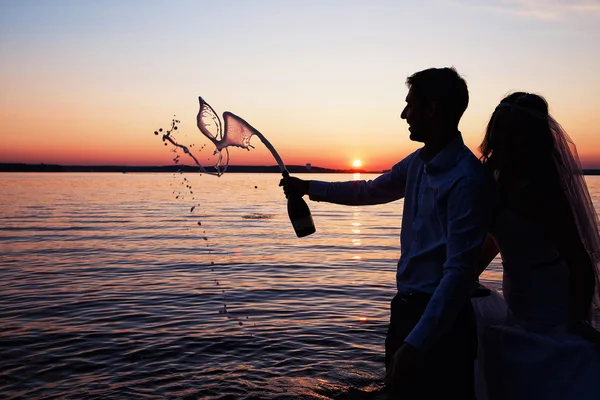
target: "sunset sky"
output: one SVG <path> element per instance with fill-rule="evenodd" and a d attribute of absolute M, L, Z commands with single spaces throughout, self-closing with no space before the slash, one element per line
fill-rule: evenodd
<path fill-rule="evenodd" d="M 186 144 L 209 144 L 194 125 L 200 95 L 220 114 L 228 110 L 244 118 L 268 138 L 287 164 L 306 164 L 334 168 L 350 168 L 354 160 L 361 160 L 365 170 L 384 170 L 420 146 L 408 139 L 407 124 L 399 118 L 407 91 L 406 76 L 429 67 L 455 66 L 468 82 L 471 100 L 460 127 L 468 147 L 476 151 L 491 113 L 503 95 L 518 89 L 545 95 L 553 114 L 575 142 L 585 167 L 600 167 L 600 1 L 500 0 L 361 1 L 345 0 L 136 1 L 88 0 L 0 0 L 0 161 L 76 165 L 171 165 L 173 154 L 152 131 L 169 126 L 174 113 L 181 122 L 177 137 Z M 275 161 L 255 137 L 253 150 L 232 149 L 231 164 L 275 165 Z M 208 145 L 199 159 L 208 159 Z"/>

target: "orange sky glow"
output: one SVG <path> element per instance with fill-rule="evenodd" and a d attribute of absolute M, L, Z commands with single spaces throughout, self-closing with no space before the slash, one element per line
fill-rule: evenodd
<path fill-rule="evenodd" d="M 552 114 L 565 128 L 577 146 L 584 167 L 600 169 L 600 96 L 598 41 L 600 37 L 600 7 L 584 1 L 577 7 L 561 2 L 489 2 L 494 6 L 481 6 L 472 1 L 376 2 L 258 2 L 251 7 L 240 1 L 235 8 L 209 2 L 178 3 L 179 8 L 159 1 L 149 8 L 138 2 L 74 2 L 56 3 L 33 1 L 0 3 L 0 24 L 3 28 L 0 49 L 0 163 L 37 163 L 75 165 L 172 165 L 174 154 L 153 132 L 160 127 L 167 129 L 174 114 L 182 121 L 176 136 L 185 145 L 205 146 L 198 158 L 208 166 L 213 159 L 208 141 L 194 125 L 200 95 L 220 114 L 228 110 L 244 118 L 267 137 L 287 164 L 351 169 L 355 160 L 362 160 L 361 170 L 376 171 L 387 169 L 420 146 L 408 139 L 407 125 L 400 117 L 406 94 L 405 78 L 416 71 L 434 66 L 455 66 L 469 83 L 470 105 L 459 125 L 466 143 L 476 154 L 488 119 L 501 98 L 514 89 L 540 93 L 548 100 Z M 232 148 L 230 165 L 275 165 L 274 159 L 256 137 L 251 151 Z M 228 29 L 222 27 L 223 17 L 228 19 Z"/>

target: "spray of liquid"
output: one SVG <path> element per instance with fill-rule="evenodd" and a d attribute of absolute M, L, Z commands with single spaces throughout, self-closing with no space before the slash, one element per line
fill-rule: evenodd
<path fill-rule="evenodd" d="M 213 155 L 217 157 L 215 162 L 206 167 L 200 162 L 198 152 L 194 153 L 193 149 L 194 145 L 183 145 L 174 135 L 179 132 L 178 125 L 181 121 L 173 117 L 170 128 L 164 132 L 162 128 L 154 132 L 156 136 L 162 134 L 162 140 L 166 147 L 169 143 L 173 146 L 172 150 L 175 154 L 173 160 L 175 164 L 182 166 L 176 174 L 183 174 L 185 166 L 182 162 L 179 151 L 183 151 L 184 155 L 191 160 L 200 173 L 221 176 L 227 169 L 229 162 L 229 154 L 228 147 L 237 147 L 248 150 L 254 148 L 250 143 L 252 136 L 257 136 L 273 155 L 282 172 L 287 174 L 284 164 L 277 152 L 262 134 L 241 118 L 229 112 L 223 113 L 223 124 L 212 107 L 200 97 L 199 101 L 200 107 L 197 116 L 197 128 L 216 146 Z M 195 200 L 191 184 L 185 176 L 180 184 L 186 188 L 175 192 L 176 199 L 183 200 L 187 194 L 192 195 L 192 200 Z M 242 320 L 237 316 L 229 312 L 227 305 L 225 289 L 221 289 L 223 296 L 223 307 L 219 310 L 219 314 L 223 314 L 230 320 L 237 321 L 239 326 L 243 326 Z M 271 217 L 265 214 L 254 215 L 255 214 L 242 217 L 248 219 L 263 219 Z M 196 210 L 199 204 L 193 204 L 190 209 L 191 214 Z M 208 240 L 203 231 L 203 239 L 209 247 Z M 218 279 L 214 279 L 215 286 L 221 286 Z M 214 272 L 214 262 L 211 262 L 211 272 Z M 197 221 L 198 226 L 201 226 L 201 221 Z M 204 150 L 204 144 L 199 150 Z"/>
<path fill-rule="evenodd" d="M 183 173 L 183 165 L 177 151 L 181 150 L 193 163 L 201 173 L 220 176 L 226 171 L 229 163 L 229 147 L 237 147 L 248 150 L 254 148 L 250 143 L 252 136 L 257 136 L 274 157 L 284 177 L 290 176 L 281 158 L 273 146 L 261 133 L 240 117 L 230 112 L 223 112 L 223 123 L 214 110 L 203 98 L 199 96 L 199 110 L 197 116 L 197 126 L 201 133 L 212 142 L 215 147 L 213 154 L 216 158 L 216 162 L 205 168 L 201 163 L 197 155 L 192 152 L 193 145 L 183 145 L 176 138 L 174 133 L 178 130 L 179 119 L 173 118 L 170 129 L 163 133 L 162 128 L 154 132 L 156 136 L 162 134 L 162 140 L 165 145 L 171 144 L 176 155 L 173 160 L 177 164 L 182 166 L 179 173 Z M 244 323 L 237 317 L 232 315 L 227 309 L 225 290 L 222 288 L 223 298 L 223 308 L 218 312 L 225 315 L 230 319 L 236 320 L 241 327 Z M 244 218 L 253 219 L 261 219 L 271 217 L 265 214 L 244 216 Z M 184 177 L 185 188 L 193 195 L 192 187 Z M 191 206 L 190 212 L 194 212 L 198 204 Z M 215 285 L 220 286 L 219 281 L 215 278 Z M 208 238 L 203 236 L 204 240 L 208 242 Z M 182 194 L 178 193 L 176 199 Z M 201 225 L 200 220 L 197 225 Z M 213 267 L 214 262 L 210 262 Z"/>
<path fill-rule="evenodd" d="M 281 158 L 273 146 L 261 133 L 240 117 L 228 111 L 223 113 L 223 124 L 214 110 L 203 98 L 199 96 L 199 111 L 197 115 L 197 128 L 216 146 L 213 154 L 218 156 L 217 161 L 211 166 L 211 170 L 207 170 L 189 148 L 192 146 L 186 146 L 178 142 L 172 133 L 178 129 L 177 125 L 180 121 L 174 118 L 170 129 L 164 133 L 162 128 L 154 132 L 156 136 L 163 133 L 162 138 L 163 142 L 170 142 L 176 149 L 180 149 L 192 159 L 201 172 L 220 176 L 226 171 L 229 161 L 229 154 L 228 147 L 238 147 L 248 150 L 253 147 L 250 143 L 252 136 L 257 136 L 260 140 L 271 153 L 284 175 L 288 174 L 286 168 Z"/>

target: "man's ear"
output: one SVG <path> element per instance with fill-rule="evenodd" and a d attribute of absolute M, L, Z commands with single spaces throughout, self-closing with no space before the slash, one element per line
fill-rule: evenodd
<path fill-rule="evenodd" d="M 436 108 L 437 104 L 435 102 L 431 101 L 429 101 L 426 110 L 426 115 L 430 118 L 434 117 L 436 113 Z"/>

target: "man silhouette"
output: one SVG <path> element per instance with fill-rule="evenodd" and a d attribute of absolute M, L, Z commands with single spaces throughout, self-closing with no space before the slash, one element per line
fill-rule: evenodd
<path fill-rule="evenodd" d="M 402 399 L 433 399 L 446 398 L 473 399 L 473 367 L 477 344 L 475 320 L 469 296 L 475 286 L 476 266 L 481 247 L 487 231 L 487 175 L 477 157 L 464 145 L 458 124 L 468 104 L 469 95 L 466 83 L 453 68 L 432 68 L 415 73 L 407 79 L 408 93 L 401 118 L 407 120 L 411 139 L 425 145 L 394 165 L 391 170 L 370 181 L 327 182 L 302 180 L 294 177 L 283 178 L 280 183 L 285 193 L 308 194 L 311 200 L 347 205 L 368 205 L 385 203 L 404 198 L 401 232 L 401 253 L 396 272 L 397 292 L 391 303 L 391 317 L 385 344 L 386 385 Z"/>

